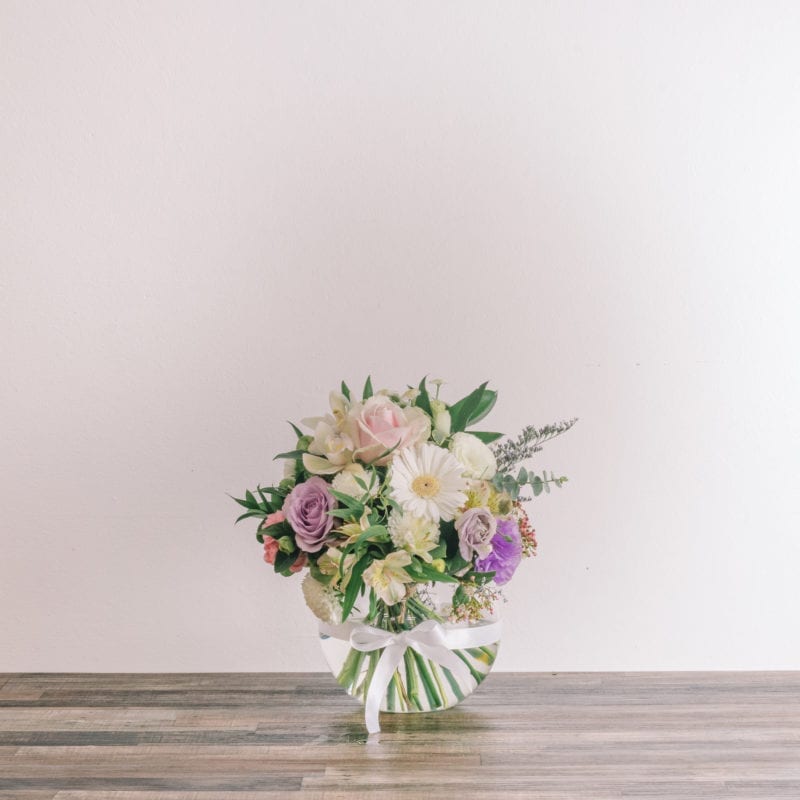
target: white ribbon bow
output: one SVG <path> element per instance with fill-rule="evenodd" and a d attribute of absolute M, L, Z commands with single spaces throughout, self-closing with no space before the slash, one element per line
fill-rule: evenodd
<path fill-rule="evenodd" d="M 435 620 L 427 620 L 408 631 L 392 632 L 362 624 L 347 623 L 337 626 L 319 625 L 324 634 L 343 640 L 348 640 L 353 648 L 364 653 L 383 649 L 368 690 L 365 706 L 365 720 L 369 734 L 380 732 L 379 717 L 380 705 L 395 671 L 403 659 L 406 650 L 410 647 L 425 658 L 451 670 L 456 677 L 463 680 L 469 677 L 470 671 L 464 663 L 452 650 L 496 643 L 500 637 L 500 623 L 496 622 L 472 628 L 460 628 L 446 629 Z"/>

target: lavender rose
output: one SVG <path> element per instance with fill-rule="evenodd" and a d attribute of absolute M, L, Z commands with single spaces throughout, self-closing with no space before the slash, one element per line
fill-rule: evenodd
<path fill-rule="evenodd" d="M 492 549 L 488 555 L 477 560 L 475 566 L 476 570 L 483 572 L 495 572 L 494 582 L 499 585 L 507 583 L 513 575 L 522 558 L 522 543 L 521 536 L 517 522 L 513 519 L 505 520 L 497 520 L 497 531 L 491 541 Z"/>
<path fill-rule="evenodd" d="M 286 518 L 296 535 L 296 541 L 299 548 L 309 553 L 318 552 L 323 546 L 325 539 L 333 527 L 334 519 L 327 512 L 336 508 L 336 501 L 329 491 L 327 483 L 321 477 L 315 476 L 295 486 L 286 498 L 283 508 Z"/>
<path fill-rule="evenodd" d="M 481 557 L 487 557 L 491 551 L 491 542 L 496 530 L 497 521 L 487 508 L 480 507 L 467 509 L 458 519 L 455 524 L 459 539 L 459 551 L 464 560 L 471 560 L 474 553 Z"/>

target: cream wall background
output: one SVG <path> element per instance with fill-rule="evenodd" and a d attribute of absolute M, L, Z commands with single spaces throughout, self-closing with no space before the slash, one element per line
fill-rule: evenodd
<path fill-rule="evenodd" d="M 10 2 L 0 1 L 0 363 L 2 555 L 0 562 L 0 670 L 324 670 L 298 581 L 272 578 L 249 527 L 232 527 L 237 508 L 226 496 L 279 474 L 270 454 L 293 444 L 286 421 L 318 413 L 341 378 L 393 387 L 426 374 L 446 378 L 451 400 L 489 377 L 501 392 L 492 427 L 507 431 L 576 414 L 581 424 L 534 463 L 571 475 L 569 487 L 533 507 L 541 554 L 511 586 L 499 670 L 799 669 L 800 445 L 798 358 L 800 283 L 800 5 L 794 2 L 322 3 L 292 2 Z"/>

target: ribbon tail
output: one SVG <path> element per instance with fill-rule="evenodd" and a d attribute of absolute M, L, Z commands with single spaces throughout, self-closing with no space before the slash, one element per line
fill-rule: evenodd
<path fill-rule="evenodd" d="M 405 644 L 393 644 L 386 647 L 378 662 L 368 689 L 365 705 L 365 720 L 368 733 L 376 733 L 380 732 L 379 717 L 380 705 L 394 673 L 401 661 L 406 648 Z"/>

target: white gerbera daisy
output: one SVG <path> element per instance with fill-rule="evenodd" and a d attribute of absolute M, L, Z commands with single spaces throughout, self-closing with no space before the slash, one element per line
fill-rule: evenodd
<path fill-rule="evenodd" d="M 392 462 L 392 471 L 390 483 L 392 495 L 405 511 L 419 517 L 425 517 L 434 521 L 448 521 L 453 519 L 457 510 L 466 502 L 464 467 L 448 450 L 429 443 L 425 443 L 397 452 Z"/>

